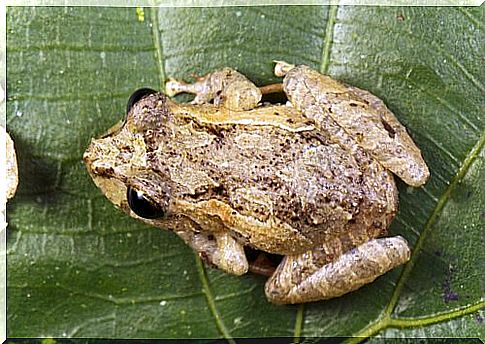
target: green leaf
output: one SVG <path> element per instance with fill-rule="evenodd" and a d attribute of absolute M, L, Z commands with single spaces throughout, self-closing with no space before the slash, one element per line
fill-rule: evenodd
<path fill-rule="evenodd" d="M 362 336 L 355 341 L 377 334 L 384 337 L 449 336 L 454 328 L 464 329 L 456 334 L 483 337 L 484 278 L 483 217 L 484 189 L 483 167 L 484 123 L 481 117 L 484 106 L 483 31 L 484 7 L 473 8 L 264 6 L 233 8 L 68 8 L 7 8 L 8 129 L 16 143 L 20 173 L 19 191 L 8 207 L 8 333 L 10 337 L 72 337 L 217 338 L 284 336 Z M 367 89 L 383 99 L 405 125 L 421 149 L 432 173 L 426 186 L 415 190 L 398 181 L 401 208 L 389 232 L 407 237 L 413 247 L 411 263 L 342 298 L 298 306 L 277 306 L 267 303 L 263 293 L 264 277 L 249 274 L 238 278 L 203 266 L 190 250 L 172 233 L 148 227 L 120 213 L 104 198 L 91 181 L 82 162 L 82 154 L 91 137 L 99 135 L 121 119 L 126 102 L 133 90 L 145 86 L 159 89 L 167 77 L 189 78 L 192 73 L 200 75 L 224 66 L 235 67 L 259 84 L 276 82 L 272 73 L 273 59 L 309 65 L 353 85 Z"/>
<path fill-rule="evenodd" d="M 471 343 L 482 343 L 485 336 L 485 326 L 483 326 L 483 321 L 484 313 L 483 310 L 473 314 L 468 314 L 461 317 L 427 326 L 423 327 L 419 326 L 409 327 L 404 329 L 392 328 L 387 329 L 368 342 L 382 343 L 384 338 L 387 344 L 393 337 L 399 344 L 403 343 L 403 338 L 428 338 L 432 337 L 459 338 L 469 338 Z M 460 340 L 455 343 L 462 342 L 464 340 Z M 453 339 L 449 342 L 453 343 Z"/>

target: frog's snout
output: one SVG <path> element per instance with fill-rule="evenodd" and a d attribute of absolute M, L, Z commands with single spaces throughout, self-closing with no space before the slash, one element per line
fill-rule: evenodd
<path fill-rule="evenodd" d="M 109 151 L 105 151 L 103 142 L 107 140 L 103 139 L 97 139 L 93 138 L 90 142 L 83 155 L 83 160 L 89 173 L 93 179 L 97 176 L 101 176 L 108 175 L 113 173 L 113 169 L 112 165 L 108 159 L 101 159 L 100 157 L 110 156 Z"/>

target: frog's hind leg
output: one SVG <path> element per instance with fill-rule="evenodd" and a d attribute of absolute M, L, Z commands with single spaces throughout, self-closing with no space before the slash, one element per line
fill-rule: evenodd
<path fill-rule="evenodd" d="M 373 281 L 379 276 L 409 260 L 410 252 L 406 240 L 401 237 L 395 237 L 374 239 L 366 242 L 340 255 L 339 248 L 336 241 L 319 248 L 302 254 L 285 257 L 273 275 L 267 282 L 265 288 L 266 295 L 269 301 L 279 304 L 289 304 L 309 302 L 337 297 L 357 289 Z"/>
<path fill-rule="evenodd" d="M 279 76 L 285 76 L 284 82 L 284 88 L 288 98 L 295 108 L 314 121 L 319 129 L 326 132 L 335 141 L 342 146 L 359 146 L 409 185 L 416 187 L 422 186 L 429 177 L 429 170 L 423 158 L 419 149 L 408 134 L 406 129 L 380 99 L 366 91 L 347 85 L 306 66 L 302 65 L 296 67 L 283 62 L 277 62 L 274 73 Z"/>
<path fill-rule="evenodd" d="M 191 104 L 201 104 L 212 103 L 217 106 L 222 106 L 234 111 L 254 109 L 260 101 L 262 95 L 260 89 L 244 76 L 240 73 L 230 68 L 223 68 L 223 69 L 210 73 L 203 77 L 199 78 L 195 83 L 191 84 L 180 81 L 171 78 L 166 84 L 166 92 L 168 96 L 173 96 L 180 93 L 189 93 L 197 95 Z"/>
<path fill-rule="evenodd" d="M 282 77 L 286 75 L 289 71 L 295 67 L 295 65 L 290 64 L 284 61 L 277 61 L 275 60 L 274 74 L 279 77 Z"/>

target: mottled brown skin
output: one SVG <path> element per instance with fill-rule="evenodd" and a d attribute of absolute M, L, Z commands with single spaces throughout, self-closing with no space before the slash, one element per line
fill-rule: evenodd
<path fill-rule="evenodd" d="M 227 223 L 238 221 L 232 213 L 210 219 L 204 214 L 197 215 L 198 203 L 210 201 L 224 202 L 241 217 L 251 217 L 263 224 L 271 221 L 275 223 L 263 235 L 251 226 L 248 230 L 230 229 L 232 233 L 241 243 L 272 253 L 285 255 L 304 252 L 328 240 L 364 227 L 371 233 L 383 233 L 397 210 L 397 195 L 392 176 L 380 165 L 361 151 L 351 155 L 316 130 L 293 132 L 269 125 L 244 125 L 226 124 L 207 127 L 185 112 L 195 113 L 185 105 L 182 110 L 164 95 L 160 93 L 147 97 L 136 104 L 118 136 L 104 139 L 102 145 L 109 141 L 118 151 L 113 163 L 125 168 L 94 170 L 107 178 L 114 178 L 143 190 L 156 202 L 168 205 L 168 213 L 174 213 L 171 207 L 181 208 L 175 214 L 190 218 L 197 223 L 209 221 L 209 228 L 200 228 L 212 232 L 216 227 L 225 232 Z M 135 131 L 143 142 L 145 160 L 137 164 L 131 159 L 137 149 L 127 144 Z M 169 216 L 158 223 L 163 227 L 170 228 L 172 220 Z"/>
<path fill-rule="evenodd" d="M 137 102 L 129 113 L 123 126 L 101 139 L 93 140 L 84 155 L 88 170 L 96 183 L 110 200 L 133 217 L 140 218 L 128 207 L 125 190 L 129 186 L 141 191 L 151 200 L 164 208 L 165 218 L 142 221 L 174 231 L 206 261 L 230 273 L 239 275 L 247 272 L 249 267 L 243 248 L 245 246 L 286 257 L 266 285 L 267 298 L 274 303 L 299 303 L 338 296 L 357 288 L 392 268 L 407 261 L 410 252 L 405 241 L 401 237 L 371 240 L 385 233 L 397 210 L 397 191 L 391 174 L 372 154 L 354 142 L 351 135 L 326 129 L 313 104 L 308 104 L 308 97 L 301 97 L 284 88 L 295 106 L 272 106 L 253 108 L 260 98 L 256 87 L 240 74 L 227 68 L 211 74 L 191 85 L 172 80 L 170 93 L 187 92 L 198 93 L 193 104 L 177 104 L 161 93 L 150 95 Z M 299 74 L 284 85 L 307 76 Z M 334 267 L 343 275 L 337 277 Z"/>

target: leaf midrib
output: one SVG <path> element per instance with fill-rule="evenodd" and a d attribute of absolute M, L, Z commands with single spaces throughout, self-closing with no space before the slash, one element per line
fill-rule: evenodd
<path fill-rule="evenodd" d="M 150 18 L 152 26 L 151 26 L 153 38 L 153 41 L 155 49 L 155 57 L 157 62 L 157 66 L 159 69 L 159 73 L 160 88 L 164 90 L 164 85 L 166 77 L 165 72 L 165 67 L 164 58 L 161 40 L 159 29 L 160 27 L 158 19 L 158 14 L 157 7 L 150 7 Z"/>
<path fill-rule="evenodd" d="M 321 59 L 320 73 L 327 74 L 330 63 L 330 55 L 333 41 L 334 29 L 336 22 L 338 9 L 338 5 L 333 5 L 329 7 L 328 12 L 327 21 L 325 29 L 324 42 Z"/>
<path fill-rule="evenodd" d="M 217 327 L 222 336 L 231 344 L 236 344 L 231 335 L 229 331 L 225 325 L 216 306 L 215 299 L 210 288 L 209 282 L 204 264 L 198 256 L 194 253 L 198 275 L 202 285 L 203 290 L 208 307 L 214 318 Z"/>

